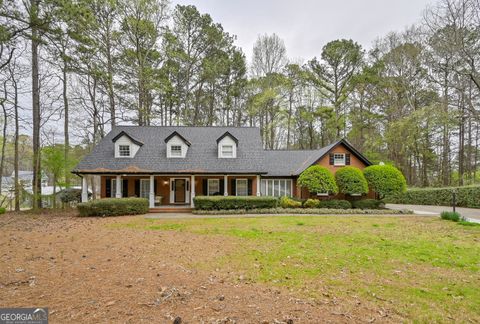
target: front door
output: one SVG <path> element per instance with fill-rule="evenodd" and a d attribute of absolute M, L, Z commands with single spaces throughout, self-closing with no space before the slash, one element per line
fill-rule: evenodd
<path fill-rule="evenodd" d="M 174 202 L 177 203 L 185 203 L 186 201 L 186 180 L 184 179 L 175 179 L 174 182 Z"/>

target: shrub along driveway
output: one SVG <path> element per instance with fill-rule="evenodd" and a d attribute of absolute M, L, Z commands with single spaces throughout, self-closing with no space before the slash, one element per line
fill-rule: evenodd
<path fill-rule="evenodd" d="M 415 214 L 432 216 L 433 215 L 439 215 L 443 211 L 452 211 L 452 206 L 438 206 L 416 205 L 390 204 L 387 204 L 386 207 L 392 209 L 404 210 L 405 209 L 409 210 L 414 211 Z M 480 209 L 470 208 L 456 207 L 456 211 L 460 213 L 462 217 L 466 217 L 470 221 L 480 223 Z"/>

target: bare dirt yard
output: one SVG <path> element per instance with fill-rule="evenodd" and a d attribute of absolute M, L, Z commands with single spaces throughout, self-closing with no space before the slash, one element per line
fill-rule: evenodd
<path fill-rule="evenodd" d="M 26 213 L 16 214 L 10 213 L 0 216 L 0 307 L 49 307 L 51 323 L 81 322 L 136 323 L 140 322 L 159 323 L 289 323 L 356 322 L 448 321 L 479 322 L 480 258 L 480 228 L 463 226 L 431 218 L 384 217 L 366 218 L 301 217 L 237 219 L 148 220 L 141 216 L 103 218 L 79 218 L 74 212 L 36 214 Z M 418 239 L 426 239 L 421 232 L 434 238 L 431 243 L 420 243 Z M 435 235 L 451 235 L 447 243 Z M 444 244 L 452 244 L 443 254 Z M 409 237 L 417 237 L 408 245 Z"/>

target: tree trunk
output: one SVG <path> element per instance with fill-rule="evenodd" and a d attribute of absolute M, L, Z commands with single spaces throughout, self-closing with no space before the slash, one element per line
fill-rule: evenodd
<path fill-rule="evenodd" d="M 41 176 L 40 129 L 40 99 L 39 76 L 39 72 L 38 51 L 40 42 L 38 29 L 36 25 L 37 21 L 39 0 L 31 0 L 31 15 L 32 25 L 31 29 L 32 33 L 31 47 L 32 63 L 32 110 L 33 136 L 32 140 L 33 144 L 33 179 L 32 183 L 33 193 L 33 197 L 32 206 L 34 209 L 42 207 L 41 194 Z"/>
<path fill-rule="evenodd" d="M 64 57 L 62 73 L 63 73 L 63 78 L 62 83 L 63 87 L 63 91 L 62 96 L 63 94 L 64 110 L 64 146 L 65 176 L 64 174 L 65 180 L 65 186 L 67 189 L 70 185 L 70 170 L 68 170 L 69 150 L 70 149 L 69 144 L 69 105 L 67 91 L 68 82 L 67 77 L 68 77 L 67 72 L 67 63 Z"/>

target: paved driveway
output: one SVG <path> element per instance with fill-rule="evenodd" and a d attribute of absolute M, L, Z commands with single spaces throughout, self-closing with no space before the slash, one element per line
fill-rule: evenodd
<path fill-rule="evenodd" d="M 452 211 L 452 206 L 436 206 L 414 205 L 388 204 L 387 204 L 386 207 L 392 209 L 406 209 L 414 211 L 415 214 L 424 215 L 439 215 L 443 211 Z M 463 217 L 467 218 L 471 221 L 475 222 L 480 223 L 480 209 L 469 208 L 457 207 L 456 211 L 460 213 Z"/>

